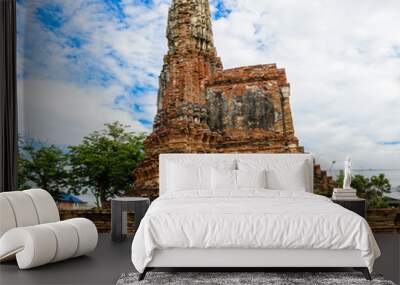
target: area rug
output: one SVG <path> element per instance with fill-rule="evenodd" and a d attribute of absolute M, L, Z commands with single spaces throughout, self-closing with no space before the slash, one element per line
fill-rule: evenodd
<path fill-rule="evenodd" d="M 258 284 L 275 285 L 295 285 L 299 284 L 334 285 L 356 285 L 360 284 L 377 285 L 396 285 L 393 282 L 385 280 L 380 276 L 374 276 L 372 281 L 366 280 L 361 273 L 355 272 L 323 272 L 319 273 L 303 272 L 282 272 L 276 273 L 270 272 L 264 273 L 258 272 L 238 273 L 226 272 L 228 273 L 186 272 L 173 273 L 159 272 L 148 272 L 144 281 L 138 281 L 138 273 L 123 274 L 117 282 L 117 285 L 139 285 L 153 284 L 162 285 L 167 284 L 174 285 L 197 284 L 230 285 L 244 285 L 249 284 L 254 285 Z"/>

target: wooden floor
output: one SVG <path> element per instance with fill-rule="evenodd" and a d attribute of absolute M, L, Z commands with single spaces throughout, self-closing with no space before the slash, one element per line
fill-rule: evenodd
<path fill-rule="evenodd" d="M 130 255 L 131 239 L 121 243 L 113 243 L 108 234 L 103 234 L 99 236 L 99 241 L 97 249 L 89 255 L 29 270 L 19 270 L 15 262 L 5 263 L 0 265 L 0 285 L 28 284 L 39 285 L 50 284 L 77 284 L 81 285 L 88 284 L 107 284 L 114 285 L 122 273 L 133 272 L 134 268 L 131 262 Z M 375 267 L 375 271 L 382 274 L 388 279 L 400 285 L 400 235 L 382 234 L 377 234 L 376 238 L 381 249 L 383 256 L 377 260 Z"/>

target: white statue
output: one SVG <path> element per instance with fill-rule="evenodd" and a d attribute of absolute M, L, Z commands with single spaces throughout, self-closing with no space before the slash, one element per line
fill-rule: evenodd
<path fill-rule="evenodd" d="M 343 189 L 353 189 L 351 188 L 352 172 L 352 163 L 351 158 L 349 155 L 346 159 L 346 160 L 344 163 L 344 174 Z"/>

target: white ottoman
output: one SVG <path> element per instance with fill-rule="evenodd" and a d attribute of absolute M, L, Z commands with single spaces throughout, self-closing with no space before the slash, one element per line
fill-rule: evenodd
<path fill-rule="evenodd" d="M 0 212 L 1 216 L 0 225 L 0 261 L 4 261 L 16 258 L 18 265 L 20 269 L 26 269 L 83 255 L 93 251 L 96 247 L 98 239 L 98 234 L 94 223 L 87 219 L 79 218 L 62 221 L 60 222 L 57 208 L 53 199 L 46 191 L 37 189 L 18 192 L 10 192 L 0 193 Z"/>

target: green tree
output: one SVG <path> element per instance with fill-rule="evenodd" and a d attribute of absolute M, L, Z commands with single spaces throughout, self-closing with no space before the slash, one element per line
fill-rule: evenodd
<path fill-rule="evenodd" d="M 22 190 L 29 187 L 29 185 L 45 189 L 56 199 L 58 198 L 60 194 L 68 190 L 68 185 L 69 175 L 66 169 L 68 163 L 67 158 L 63 151 L 54 145 L 48 146 L 38 141 L 32 140 L 25 141 L 20 142 L 18 162 L 18 187 Z"/>
<path fill-rule="evenodd" d="M 351 186 L 357 190 L 362 196 L 365 196 L 368 191 L 370 191 L 371 184 L 370 179 L 362 175 L 356 175 L 352 177 L 352 182 Z"/>
<path fill-rule="evenodd" d="M 385 208 L 389 207 L 388 198 L 377 195 L 370 195 L 369 199 L 368 200 L 368 206 L 371 208 Z"/>
<path fill-rule="evenodd" d="M 379 175 L 371 177 L 371 188 L 374 190 L 383 194 L 384 193 L 390 193 L 391 187 L 390 181 L 386 178 L 384 174 L 379 174 Z"/>
<path fill-rule="evenodd" d="M 24 190 L 29 188 L 30 187 L 28 183 L 27 172 L 25 164 L 26 164 L 26 159 L 21 156 L 21 154 L 19 154 L 17 158 L 17 189 L 20 190 Z"/>
<path fill-rule="evenodd" d="M 383 192 L 390 192 L 391 186 L 389 181 L 384 174 L 380 174 L 369 178 L 362 175 L 356 175 L 352 176 L 352 180 L 351 187 L 357 190 L 357 196 L 367 199 L 369 207 L 374 208 L 385 208 L 389 206 L 387 197 L 383 197 Z M 341 170 L 336 180 L 337 184 L 341 187 L 343 186 L 344 172 Z"/>
<path fill-rule="evenodd" d="M 111 124 L 105 124 L 105 129 L 101 131 L 96 131 L 85 137 L 80 145 L 70 147 L 69 157 L 71 166 L 72 182 L 74 188 L 81 188 L 80 192 L 85 193 L 91 191 L 95 197 L 97 206 L 100 207 L 100 201 L 102 205 L 110 198 L 121 195 L 133 186 L 133 181 L 132 172 L 144 156 L 144 148 L 143 143 L 145 135 L 129 132 L 119 121 Z"/>

